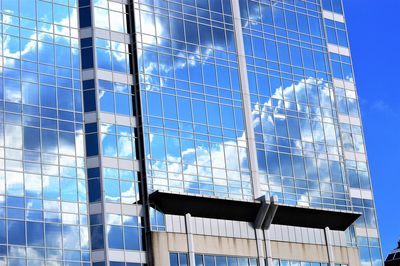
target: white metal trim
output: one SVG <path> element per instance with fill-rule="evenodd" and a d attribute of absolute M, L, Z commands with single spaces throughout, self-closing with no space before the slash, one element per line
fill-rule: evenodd
<path fill-rule="evenodd" d="M 240 78 L 240 83 L 243 101 L 243 106 L 245 118 L 245 124 L 248 148 L 249 152 L 250 169 L 251 173 L 254 198 L 256 199 L 261 196 L 261 192 L 259 179 L 258 174 L 258 165 L 256 149 L 254 129 L 252 123 L 252 114 L 251 107 L 250 94 L 248 84 L 248 79 L 244 45 L 240 11 L 239 1 L 235 0 L 231 0 L 232 11 L 234 26 L 235 37 L 236 47 L 237 45 L 238 62 Z"/>

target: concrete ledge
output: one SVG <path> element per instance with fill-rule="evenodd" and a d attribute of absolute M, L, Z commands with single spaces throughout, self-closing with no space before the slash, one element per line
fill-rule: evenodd
<path fill-rule="evenodd" d="M 196 254 L 208 254 L 228 256 L 258 257 L 257 244 L 257 240 L 247 239 L 242 239 L 226 237 L 210 236 L 194 234 L 193 239 L 194 244 L 193 251 Z M 325 244 L 290 243 L 285 241 L 270 241 L 271 247 L 270 252 L 271 258 L 287 260 L 329 262 L 328 253 Z M 189 248 L 187 242 L 187 235 L 180 233 L 152 232 L 152 240 L 155 260 L 153 264 L 162 266 L 169 265 L 169 252 L 189 253 Z M 333 246 L 333 252 L 335 259 L 335 263 L 339 263 L 354 266 L 360 266 L 360 261 L 357 247 L 339 247 Z M 264 252 L 264 248 L 265 240 L 261 240 L 261 248 Z"/>

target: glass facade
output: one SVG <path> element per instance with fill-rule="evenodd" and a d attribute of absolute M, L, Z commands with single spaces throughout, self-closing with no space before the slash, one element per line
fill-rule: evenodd
<path fill-rule="evenodd" d="M 273 265 L 276 266 L 326 266 L 330 265 L 328 263 L 312 262 L 304 262 L 296 261 L 280 260 L 276 259 L 274 260 L 273 261 Z M 334 266 L 346 266 L 348 265 L 339 264 L 335 263 Z"/>
<path fill-rule="evenodd" d="M 164 190 L 243 199 L 253 199 L 251 186 L 242 99 L 239 81 L 239 74 L 232 14 L 230 1 L 140 1 L 135 4 L 135 15 L 139 84 L 141 91 L 145 149 L 146 155 L 146 169 L 150 190 Z"/>
<path fill-rule="evenodd" d="M 342 209 L 346 210 L 351 208 L 347 182 L 344 173 L 344 163 L 339 135 L 339 126 L 334 99 L 332 80 L 329 64 L 321 7 L 314 1 L 284 1 L 273 4 L 268 1 L 241 1 L 241 14 L 251 102 L 253 126 L 255 131 L 258 163 L 262 190 L 278 197 L 284 203 L 307 206 Z"/>
<path fill-rule="evenodd" d="M 251 201 L 262 195 L 277 197 L 280 204 L 310 208 L 361 212 L 362 216 L 347 230 L 348 242 L 360 249 L 361 266 L 382 265 L 378 229 L 348 38 L 341 0 L 30 0 L 0 0 L 1 19 L 0 104 L 0 265 L 62 265 L 129 266 L 146 265 L 151 249 L 150 231 L 165 231 L 167 226 L 160 210 L 150 207 L 148 195 L 157 190 Z M 196 254 L 196 265 L 258 265 L 255 258 Z M 170 253 L 170 265 L 188 265 L 187 253 Z M 319 263 L 275 261 L 273 265 L 326 265 Z"/>
<path fill-rule="evenodd" d="M 195 266 L 257 266 L 257 258 L 241 257 L 225 256 L 211 255 L 195 254 Z M 185 266 L 189 265 L 188 262 L 188 257 L 186 253 L 170 253 L 170 266 Z"/>
<path fill-rule="evenodd" d="M 106 266 L 132 266 L 145 265 L 146 246 L 145 235 L 146 220 L 144 213 L 140 211 L 141 205 L 142 177 L 139 171 L 139 161 L 136 99 L 133 84 L 133 62 L 130 19 L 129 11 L 131 6 L 126 3 L 103 0 L 79 1 L 80 21 L 80 37 L 82 68 L 83 74 L 82 79 L 83 97 L 85 117 L 85 132 L 88 185 L 90 216 L 90 229 L 91 251 L 96 254 L 103 254 L 92 259 L 93 265 Z"/>
<path fill-rule="evenodd" d="M 78 30 L 77 1 L 11 1 L 3 0 L 1 4 L 1 101 L 0 158 L 0 194 L 1 209 L 0 228 L 0 265 L 90 265 L 88 217 L 86 183 L 83 118 L 80 53 Z"/>

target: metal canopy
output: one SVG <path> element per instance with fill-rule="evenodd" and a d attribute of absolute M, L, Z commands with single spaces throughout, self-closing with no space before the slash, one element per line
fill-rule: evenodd
<path fill-rule="evenodd" d="M 311 208 L 278 204 L 273 201 L 270 202 L 263 199 L 252 201 L 248 201 L 229 199 L 224 199 L 211 196 L 206 196 L 191 194 L 181 194 L 172 192 L 156 191 L 150 194 L 150 202 L 156 206 L 165 214 L 182 215 L 189 213 L 193 216 L 198 217 L 251 222 L 258 228 L 268 229 L 270 224 L 274 224 L 314 228 L 324 228 L 328 227 L 332 230 L 346 230 L 362 214 L 353 212 Z"/>
<path fill-rule="evenodd" d="M 150 194 L 150 202 L 154 204 L 165 214 L 185 215 L 189 212 L 192 216 L 199 217 L 221 219 L 254 222 L 261 204 L 260 200 L 255 202 L 226 199 L 221 199 L 216 197 L 186 194 L 179 194 L 170 192 L 156 191 Z"/>
<path fill-rule="evenodd" d="M 318 228 L 322 229 L 328 227 L 332 230 L 337 230 L 344 231 L 362 215 L 359 213 L 344 211 L 321 209 L 283 205 L 279 205 L 277 213 L 273 219 L 272 224 L 290 225 L 294 226 L 314 228 Z"/>

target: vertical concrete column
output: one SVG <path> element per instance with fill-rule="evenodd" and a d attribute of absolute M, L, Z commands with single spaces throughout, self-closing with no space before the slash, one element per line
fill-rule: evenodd
<path fill-rule="evenodd" d="M 326 244 L 327 249 L 329 264 L 330 266 L 334 266 L 335 264 L 334 265 L 335 258 L 334 260 L 333 246 L 332 233 L 328 226 L 324 229 Z"/>
<path fill-rule="evenodd" d="M 269 229 L 265 230 L 263 230 L 264 234 L 265 247 L 266 253 L 266 259 L 267 263 L 266 264 L 267 266 L 271 266 L 273 265 L 272 256 L 272 251 L 270 237 L 269 233 Z"/>
<path fill-rule="evenodd" d="M 195 266 L 195 257 L 194 246 L 193 233 L 192 222 L 192 218 L 190 213 L 187 213 L 185 216 L 186 231 L 188 247 L 189 263 L 190 266 Z"/>
<path fill-rule="evenodd" d="M 266 258 L 265 253 L 264 238 L 263 230 L 261 229 L 255 229 L 256 239 L 257 243 L 258 261 L 258 265 L 261 266 L 265 266 L 265 260 Z"/>
<path fill-rule="evenodd" d="M 245 125 L 246 133 L 249 155 L 250 169 L 252 178 L 252 185 L 254 198 L 258 199 L 261 195 L 258 173 L 258 165 L 256 149 L 255 138 L 254 130 L 252 122 L 252 116 L 250 95 L 248 83 L 248 79 L 246 62 L 244 45 L 239 2 L 238 0 L 231 0 L 232 12 L 234 24 L 235 41 L 236 43 L 238 58 L 238 62 L 239 76 L 242 95 L 244 112 L 245 118 Z"/>

